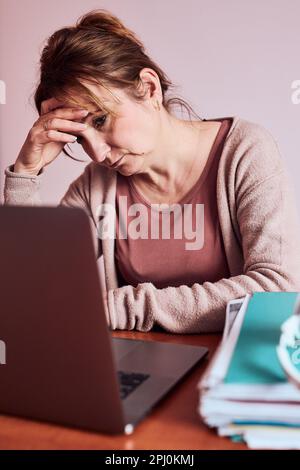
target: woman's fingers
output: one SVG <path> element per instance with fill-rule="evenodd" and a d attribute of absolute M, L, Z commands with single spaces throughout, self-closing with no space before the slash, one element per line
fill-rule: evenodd
<path fill-rule="evenodd" d="M 63 132 L 79 132 L 84 130 L 87 128 L 87 124 L 80 123 L 69 120 L 57 118 L 53 118 L 46 121 L 45 121 L 49 130 L 53 129 L 55 130 L 59 130 Z"/>
<path fill-rule="evenodd" d="M 34 137 L 34 142 L 38 144 L 45 144 L 49 142 L 59 142 L 72 143 L 76 141 L 77 137 L 76 136 L 54 130 L 49 130 L 44 132 L 40 133 Z"/>
<path fill-rule="evenodd" d="M 37 143 L 42 144 L 51 141 L 70 143 L 76 141 L 76 134 L 80 133 L 87 129 L 88 125 L 74 121 L 79 120 L 88 115 L 88 110 L 84 110 L 79 108 L 65 107 L 63 103 L 58 101 L 56 98 L 51 98 L 42 102 L 41 107 L 41 115 L 32 128 L 32 139 Z M 39 128 L 39 134 L 35 133 L 35 128 Z"/>

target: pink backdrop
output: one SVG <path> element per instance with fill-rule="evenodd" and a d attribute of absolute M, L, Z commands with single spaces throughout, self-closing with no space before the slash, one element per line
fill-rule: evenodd
<path fill-rule="evenodd" d="M 70 25 L 81 15 L 94 8 L 106 8 L 115 14 L 137 33 L 144 43 L 148 52 L 166 72 L 173 82 L 178 85 L 177 94 L 188 100 L 200 115 L 207 118 L 233 115 L 237 115 L 265 126 L 276 139 L 289 171 L 295 188 L 298 206 L 300 210 L 300 187 L 298 183 L 300 136 L 300 104 L 292 102 L 292 83 L 300 78 L 299 54 L 300 34 L 300 0 L 253 0 L 248 2 L 237 0 L 188 0 L 184 1 L 174 0 L 112 0 L 99 2 L 86 0 L 0 0 L 0 80 L 6 84 L 5 105 L 0 98 L 0 177 L 1 203 L 3 199 L 4 168 L 14 162 L 30 128 L 38 116 L 34 109 L 32 96 L 37 79 L 39 58 L 45 39 L 57 29 Z M 56 204 L 65 192 L 68 186 L 83 170 L 85 164 L 75 162 L 62 155 L 46 168 L 42 195 L 45 204 Z"/>

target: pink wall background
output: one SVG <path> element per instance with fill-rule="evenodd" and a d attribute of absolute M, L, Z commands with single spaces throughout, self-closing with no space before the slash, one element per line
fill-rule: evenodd
<path fill-rule="evenodd" d="M 253 0 L 249 1 L 231 0 L 224 2 L 220 0 L 150 0 L 113 0 L 105 1 L 73 0 L 0 0 L 0 79 L 6 83 L 6 102 L 0 105 L 0 202 L 3 202 L 4 169 L 14 162 L 27 135 L 38 115 L 34 108 L 32 96 L 38 77 L 38 64 L 43 45 L 47 37 L 59 28 L 73 24 L 79 16 L 94 8 L 106 8 L 121 18 L 126 25 L 135 31 L 144 43 L 148 52 L 166 72 L 173 82 L 178 85 L 177 94 L 187 100 L 201 116 L 207 118 L 236 115 L 263 125 L 272 133 L 278 143 L 295 188 L 298 207 L 300 211 L 300 185 L 298 185 L 300 136 L 300 104 L 292 104 L 292 82 L 300 79 L 300 25 L 300 0 Z M 85 164 L 74 162 L 62 154 L 52 164 L 46 167 L 42 196 L 44 204 L 57 204 L 71 182 L 83 171 Z M 91 161 L 86 155 L 87 163 Z"/>

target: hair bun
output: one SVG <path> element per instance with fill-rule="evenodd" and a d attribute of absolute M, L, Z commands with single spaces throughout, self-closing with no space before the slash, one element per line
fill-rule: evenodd
<path fill-rule="evenodd" d="M 101 31 L 105 33 L 114 34 L 125 39 L 132 41 L 138 45 L 144 51 L 144 47 L 142 43 L 137 37 L 134 32 L 128 29 L 117 17 L 113 15 L 105 9 L 96 9 L 98 10 L 93 10 L 80 18 L 76 23 L 76 27 L 82 29 L 95 29 Z"/>

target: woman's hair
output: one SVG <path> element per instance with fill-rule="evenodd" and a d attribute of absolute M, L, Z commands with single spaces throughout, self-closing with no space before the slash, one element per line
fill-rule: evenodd
<path fill-rule="evenodd" d="M 186 101 L 178 97 L 166 98 L 167 91 L 174 86 L 161 68 L 146 54 L 143 44 L 131 30 L 124 26 L 118 18 L 106 10 L 98 9 L 89 12 L 78 19 L 75 26 L 62 28 L 50 36 L 42 52 L 40 62 L 40 79 L 34 94 L 35 107 L 41 115 L 41 102 L 53 97 L 60 101 L 73 105 L 86 107 L 87 102 L 95 105 L 100 109 L 115 116 L 116 112 L 112 110 L 104 103 L 81 82 L 83 81 L 98 85 L 104 88 L 118 101 L 111 89 L 116 88 L 122 89 L 127 95 L 137 102 L 142 101 L 147 91 L 143 94 L 139 93 L 140 79 L 139 73 L 145 67 L 153 69 L 157 73 L 161 85 L 163 100 L 162 104 L 170 114 L 172 104 L 178 104 L 187 110 L 190 118 L 192 113 L 201 119 Z M 76 159 L 63 149 L 64 153 L 71 158 Z"/>

